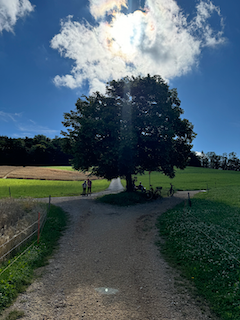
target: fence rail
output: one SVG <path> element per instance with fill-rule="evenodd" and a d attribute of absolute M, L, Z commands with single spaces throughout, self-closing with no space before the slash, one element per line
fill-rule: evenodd
<path fill-rule="evenodd" d="M 16 249 L 26 242 L 33 236 L 37 233 L 38 233 L 38 242 L 46 221 L 48 212 L 50 208 L 51 200 L 51 196 L 49 196 L 49 200 L 47 212 L 45 214 L 40 216 L 40 213 L 38 213 L 38 219 L 26 228 L 20 232 L 4 243 L 0 245 L 0 249 L 10 245 L 10 249 L 6 249 L 6 253 L 5 251 L 0 257 L 0 263 Z M 22 239 L 19 240 L 17 244 L 12 243 L 19 237 L 19 236 L 27 233 L 28 232 L 28 235 Z M 35 228 L 32 231 L 31 228 Z"/>

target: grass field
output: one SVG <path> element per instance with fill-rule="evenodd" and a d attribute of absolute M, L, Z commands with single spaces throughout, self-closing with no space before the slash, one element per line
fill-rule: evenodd
<path fill-rule="evenodd" d="M 0 198 L 5 198 L 10 196 L 9 192 L 9 188 L 12 197 L 16 198 L 25 197 L 42 198 L 47 197 L 50 195 L 53 197 L 72 196 L 76 196 L 82 193 L 82 181 L 59 181 L 43 180 L 9 179 L 0 179 Z M 102 180 L 96 180 L 92 181 L 92 192 L 98 192 L 104 190 L 109 186 L 110 182 L 104 179 Z"/>
<path fill-rule="evenodd" d="M 171 182 L 174 186 L 174 190 L 202 190 L 228 186 L 240 186 L 240 172 L 230 171 L 226 171 L 204 168 L 188 167 L 184 170 L 177 169 L 176 172 L 175 178 L 171 179 L 161 173 L 155 172 L 150 173 L 150 183 L 154 186 L 152 187 L 162 186 L 164 191 L 165 190 L 169 189 Z M 141 181 L 144 186 L 149 190 L 149 174 L 145 173 L 144 175 L 137 175 L 137 181 L 136 185 Z M 125 184 L 125 180 L 122 180 L 122 184 L 126 185 Z"/>
<path fill-rule="evenodd" d="M 237 198 L 231 196 L 231 189 L 235 186 L 240 186 L 240 172 L 226 171 L 217 170 L 205 168 L 200 168 L 188 167 L 184 170 L 176 170 L 176 175 L 174 179 L 171 179 L 158 172 L 152 172 L 150 175 L 150 182 L 154 187 L 159 186 L 163 187 L 162 193 L 165 197 L 172 182 L 175 190 L 189 190 L 216 189 L 223 188 L 223 193 L 227 192 L 232 199 L 231 203 L 238 202 Z M 79 195 L 82 191 L 82 181 L 63 181 L 45 180 L 23 179 L 0 179 L 0 198 L 9 197 L 9 187 L 12 196 L 17 198 L 30 196 L 39 198 L 46 197 L 50 195 L 54 197 L 59 196 L 70 196 Z M 94 180 L 92 190 L 94 192 L 102 191 L 109 186 L 109 181 L 102 179 L 104 180 Z M 144 186 L 148 189 L 149 187 L 149 174 L 145 173 L 144 175 L 137 175 L 137 184 L 141 181 Z M 70 167 L 51 167 L 49 168 L 62 170 L 66 172 L 68 170 L 74 170 Z M 123 178 L 122 183 L 125 187 L 126 183 Z M 224 189 L 228 186 L 227 190 Z"/>
<path fill-rule="evenodd" d="M 157 223 L 159 229 L 160 235 L 164 237 L 165 242 L 158 245 L 166 258 L 170 263 L 178 268 L 187 279 L 193 283 L 198 293 L 207 299 L 210 303 L 211 307 L 220 318 L 225 320 L 236 319 L 240 320 L 240 205 L 240 177 L 238 172 L 225 172 L 216 170 L 215 178 L 216 182 L 216 188 L 213 183 L 209 192 L 197 194 L 191 201 L 191 207 L 187 204 L 182 204 L 160 216 Z M 208 172 L 214 175 L 212 170 L 204 169 L 203 171 Z M 189 174 L 194 171 L 194 168 L 190 168 Z M 196 172 L 202 172 L 198 168 Z M 203 177 L 199 177 L 199 181 Z"/>
<path fill-rule="evenodd" d="M 163 195 L 169 188 L 171 182 L 176 190 L 197 190 L 208 189 L 208 192 L 197 194 L 191 201 L 192 207 L 184 203 L 161 215 L 157 220 L 160 236 L 166 240 L 158 244 L 169 263 L 178 268 L 181 272 L 194 286 L 198 295 L 205 297 L 214 311 L 221 319 L 228 320 L 240 320 L 240 172 L 225 171 L 202 168 L 188 167 L 184 170 L 177 170 L 175 179 L 170 179 L 159 173 L 152 172 L 150 176 L 151 183 L 154 187 L 163 186 Z M 57 181 L 13 179 L 0 179 L 0 198 L 9 197 L 9 189 L 13 197 L 34 197 L 38 198 L 52 196 L 64 196 L 79 195 L 82 191 L 82 181 Z M 109 185 L 109 181 L 103 180 L 94 180 L 92 191 L 95 192 L 106 189 Z M 145 187 L 149 188 L 149 173 L 138 175 L 138 184 L 140 180 Z M 66 166 L 61 169 L 66 171 Z"/>
<path fill-rule="evenodd" d="M 45 168 L 56 169 L 61 170 L 72 171 L 76 171 L 70 166 L 51 166 L 47 167 L 42 167 Z"/>
<path fill-rule="evenodd" d="M 88 174 L 80 171 L 74 170 L 70 167 L 50 167 L 28 166 L 0 166 L 0 178 L 9 179 L 26 179 L 45 180 L 49 180 L 72 181 L 79 181 L 86 180 L 89 176 Z M 98 180 L 99 178 L 95 176 L 91 175 L 91 180 Z"/>

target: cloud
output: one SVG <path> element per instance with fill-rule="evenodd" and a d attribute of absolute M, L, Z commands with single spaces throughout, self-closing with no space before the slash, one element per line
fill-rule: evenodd
<path fill-rule="evenodd" d="M 57 75 L 53 80 L 56 86 L 65 86 L 73 89 L 82 86 L 87 83 L 91 92 L 96 91 L 104 92 L 106 82 L 112 79 L 118 79 L 128 75 L 135 75 L 159 74 L 167 81 L 190 72 L 193 68 L 198 66 L 201 53 L 204 47 L 215 47 L 225 42 L 223 35 L 224 25 L 220 9 L 208 0 L 201 0 L 196 7 L 195 17 L 190 21 L 180 8 L 175 0 L 146 0 L 144 10 L 137 10 L 128 14 L 122 13 L 122 8 L 127 6 L 127 0 L 90 0 L 90 11 L 96 21 L 96 26 L 91 26 L 87 21 L 81 22 L 73 21 L 73 17 L 69 16 L 61 22 L 61 31 L 53 37 L 50 44 L 52 48 L 58 50 L 61 56 L 73 60 L 72 70 L 67 75 Z M 220 21 L 220 30 L 215 31 L 208 21 L 215 14 Z"/>
<path fill-rule="evenodd" d="M 90 11 L 94 18 L 97 19 L 101 17 L 104 17 L 106 14 L 107 13 L 114 10 L 121 10 L 121 7 L 127 7 L 127 0 L 91 0 L 90 3 Z"/>
<path fill-rule="evenodd" d="M 0 0 L 0 33 L 4 30 L 13 32 L 13 28 L 19 18 L 22 18 L 27 15 L 34 10 L 34 6 L 31 4 L 29 0 Z"/>
<path fill-rule="evenodd" d="M 7 123 L 9 122 L 13 122 L 14 124 L 15 130 L 21 131 L 20 132 L 20 134 L 16 134 L 14 135 L 18 137 L 21 136 L 26 136 L 31 137 L 37 134 L 42 134 L 47 136 L 51 136 L 59 134 L 59 130 L 50 129 L 47 127 L 39 125 L 34 121 L 30 119 L 24 119 L 22 113 L 7 113 L 3 111 L 0 111 L 0 121 L 3 121 Z"/>
<path fill-rule="evenodd" d="M 30 119 L 28 120 L 27 120 L 25 124 L 18 124 L 18 130 L 20 130 L 22 134 L 22 135 L 30 137 L 31 136 L 38 134 L 42 134 L 47 136 L 50 135 L 55 135 L 59 133 L 59 131 L 52 129 L 39 125 L 34 121 Z"/>
<path fill-rule="evenodd" d="M 25 125 L 20 124 L 18 127 L 19 131 L 21 131 L 21 135 L 23 136 L 27 136 L 29 137 L 40 134 L 48 136 L 51 136 L 59 134 L 59 131 L 57 130 L 50 129 L 46 127 L 35 124 L 37 123 L 33 123 L 31 124 L 23 124 Z"/>
<path fill-rule="evenodd" d="M 8 113 L 1 111 L 0 112 L 0 120 L 4 121 L 5 122 L 14 121 L 12 122 L 17 122 L 17 121 L 21 115 L 20 113 Z"/>

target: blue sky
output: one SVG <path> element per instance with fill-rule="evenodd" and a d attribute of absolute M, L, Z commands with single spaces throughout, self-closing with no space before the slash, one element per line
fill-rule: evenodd
<path fill-rule="evenodd" d="M 192 122 L 197 136 L 193 143 L 195 151 L 213 151 L 219 154 L 235 151 L 240 158 L 240 145 L 239 141 L 240 125 L 239 79 L 240 69 L 240 3 L 235 0 L 197 0 L 84 0 L 0 0 L 0 135 L 16 138 L 43 134 L 51 138 L 59 136 L 62 128 L 63 113 L 74 109 L 78 97 L 98 90 L 103 92 L 106 81 L 117 79 L 127 75 L 136 75 L 158 74 L 168 81 L 171 88 L 176 87 L 185 112 L 183 116 Z"/>

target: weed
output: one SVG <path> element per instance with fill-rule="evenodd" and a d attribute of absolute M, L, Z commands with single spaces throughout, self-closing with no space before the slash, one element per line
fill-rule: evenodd
<path fill-rule="evenodd" d="M 12 311 L 11 311 L 5 319 L 6 320 L 16 320 L 22 318 L 24 316 L 24 312 L 22 311 L 14 310 Z"/>

